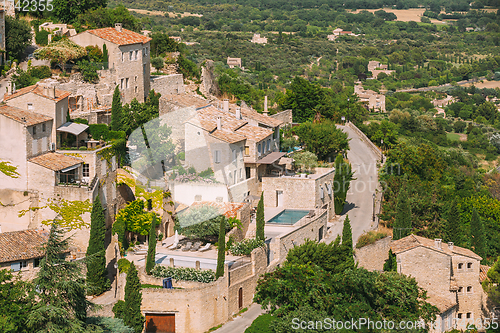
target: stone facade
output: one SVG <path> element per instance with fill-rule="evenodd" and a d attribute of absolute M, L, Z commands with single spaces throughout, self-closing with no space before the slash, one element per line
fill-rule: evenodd
<path fill-rule="evenodd" d="M 121 24 L 117 23 L 114 28 L 105 28 L 85 31 L 69 38 L 82 47 L 97 45 L 101 50 L 104 44 L 106 44 L 109 56 L 109 68 L 115 70 L 110 72 L 114 85 L 119 85 L 123 103 L 129 103 L 135 98 L 140 102 L 144 102 L 150 90 L 150 38 L 122 28 Z"/>
<path fill-rule="evenodd" d="M 292 119 L 292 110 L 290 109 L 288 109 L 269 116 L 271 117 L 278 120 L 282 122 L 282 125 L 280 125 L 280 128 L 290 125 L 292 125 L 293 120 Z"/>
<path fill-rule="evenodd" d="M 355 257 L 357 262 L 359 266 L 364 268 L 370 271 L 383 271 L 383 266 L 385 262 L 388 258 L 388 254 L 391 244 L 392 238 L 389 236 L 375 242 L 375 243 L 367 245 L 361 248 L 355 248 Z"/>
<path fill-rule="evenodd" d="M 154 92 L 159 93 L 163 96 L 169 94 L 184 94 L 185 90 L 183 78 L 183 74 L 173 74 L 167 75 L 154 76 L 150 78 L 150 89 L 156 91 Z"/>
<path fill-rule="evenodd" d="M 261 37 L 261 35 L 256 33 L 255 33 L 252 38 L 251 42 L 253 43 L 262 44 L 267 44 L 267 38 L 265 37 Z"/>
<path fill-rule="evenodd" d="M 239 67 L 237 68 L 242 68 L 242 65 L 241 58 L 232 58 L 228 57 L 227 60 L 227 64 L 229 67 L 230 68 Z"/>
<path fill-rule="evenodd" d="M 385 104 L 385 95 L 379 94 L 375 92 L 370 90 L 366 90 L 360 85 L 355 85 L 355 94 L 357 94 L 360 100 L 360 102 L 365 104 L 368 109 L 373 110 L 378 110 L 384 112 L 386 111 Z"/>

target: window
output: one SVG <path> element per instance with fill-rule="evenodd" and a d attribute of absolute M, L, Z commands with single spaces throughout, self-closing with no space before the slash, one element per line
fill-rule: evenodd
<path fill-rule="evenodd" d="M 135 93 L 137 93 L 138 89 L 137 85 L 136 87 L 135 85 Z"/>
<path fill-rule="evenodd" d="M 463 268 L 463 263 L 458 263 L 458 270 L 462 270 Z"/>
<path fill-rule="evenodd" d="M 83 165 L 82 172 L 82 176 L 85 177 L 89 177 L 89 164 L 84 163 Z"/>
<path fill-rule="evenodd" d="M 122 62 L 124 62 L 124 52 L 122 52 Z"/>
<path fill-rule="evenodd" d="M 126 78 L 126 87 L 128 90 L 129 86 L 129 78 Z"/>
<path fill-rule="evenodd" d="M 34 126 L 33 127 L 32 131 L 33 135 L 36 135 L 36 125 Z"/>
<path fill-rule="evenodd" d="M 261 153 L 261 145 L 259 142 L 258 149 L 258 154 L 260 157 Z"/>
<path fill-rule="evenodd" d="M 135 50 L 135 60 L 138 60 L 138 50 Z"/>
<path fill-rule="evenodd" d="M 245 146 L 245 154 L 247 157 L 250 153 L 249 148 L 249 146 Z"/>
<path fill-rule="evenodd" d="M 466 318 L 468 319 L 472 318 L 472 314 L 470 312 L 466 314 Z"/>
<path fill-rule="evenodd" d="M 34 155 L 38 154 L 38 140 L 34 139 L 33 141 L 32 139 L 32 155 Z"/>
<path fill-rule="evenodd" d="M 221 151 L 219 150 L 215 150 L 214 153 L 214 163 L 221 163 Z"/>
<path fill-rule="evenodd" d="M 467 286 L 467 293 L 472 293 L 472 286 Z"/>
<path fill-rule="evenodd" d="M 462 313 L 458 313 L 457 317 L 458 319 L 462 319 Z"/>
<path fill-rule="evenodd" d="M 130 51 L 130 55 L 129 56 L 131 62 L 133 59 L 133 51 Z"/>
<path fill-rule="evenodd" d="M 32 111 L 33 109 L 33 103 L 27 103 L 27 109 L 28 111 Z"/>
<path fill-rule="evenodd" d="M 27 267 L 27 262 L 25 261 L 21 261 L 17 262 L 11 263 L 11 270 L 15 272 Z"/>
<path fill-rule="evenodd" d="M 327 193 L 331 196 L 332 192 L 331 184 L 327 183 L 325 185 L 327 189 Z"/>
<path fill-rule="evenodd" d="M 237 178 L 237 170 L 234 170 L 233 177 L 235 185 L 238 181 Z"/>
<path fill-rule="evenodd" d="M 472 263 L 468 262 L 470 263 L 467 263 L 467 269 L 472 269 Z"/>
<path fill-rule="evenodd" d="M 40 266 L 40 260 L 42 259 L 38 258 L 35 258 L 34 261 L 34 268 L 36 268 Z"/>
<path fill-rule="evenodd" d="M 267 151 L 270 151 L 271 149 L 271 141 L 272 140 L 268 139 L 267 144 Z"/>
<path fill-rule="evenodd" d="M 245 148 L 241 147 L 240 148 L 240 160 L 243 161 L 243 149 Z"/>
<path fill-rule="evenodd" d="M 323 187 L 320 186 L 320 199 L 323 199 L 324 197 L 324 191 Z"/>
<path fill-rule="evenodd" d="M 459 287 L 458 289 L 458 293 L 463 293 L 463 287 Z"/>
<path fill-rule="evenodd" d="M 237 161 L 237 153 L 236 149 L 232 149 L 232 161 L 235 165 Z"/>
<path fill-rule="evenodd" d="M 135 76 L 135 83 L 137 80 L 137 76 Z"/>
<path fill-rule="evenodd" d="M 122 78 L 121 80 L 120 89 L 123 89 L 124 83 L 124 79 Z"/>
<path fill-rule="evenodd" d="M 46 125 L 44 122 L 42 125 L 42 132 L 45 132 L 46 130 Z"/>

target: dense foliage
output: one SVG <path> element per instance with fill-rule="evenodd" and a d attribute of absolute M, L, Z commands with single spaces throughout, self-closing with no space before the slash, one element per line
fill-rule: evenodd
<path fill-rule="evenodd" d="M 5 42 L 6 46 L 7 58 L 12 60 L 16 59 L 19 61 L 22 55 L 25 51 L 28 46 L 31 45 L 32 35 L 31 29 L 29 25 L 26 21 L 19 18 L 14 18 L 10 16 L 6 15 L 5 20 Z"/>
<path fill-rule="evenodd" d="M 262 240 L 254 238 L 250 239 L 243 239 L 242 241 L 231 244 L 231 245 L 228 249 L 231 254 L 236 256 L 240 256 L 244 255 L 249 256 L 254 249 L 260 247 L 264 247 L 266 243 Z"/>
<path fill-rule="evenodd" d="M 352 170 L 351 164 L 344 161 L 343 157 L 341 155 L 337 155 L 335 162 L 335 172 L 333 185 L 334 206 L 335 214 L 341 214 L 343 210 L 346 201 L 347 193 L 350 187 L 350 182 L 356 178 L 353 177 L 354 173 Z"/>
<path fill-rule="evenodd" d="M 123 315 L 122 319 L 126 325 L 134 329 L 135 333 L 141 333 L 143 330 L 145 318 L 142 314 L 141 309 L 142 299 L 141 284 L 138 276 L 138 272 L 133 262 L 132 262 L 128 271 L 126 280 L 124 301 L 123 310 Z"/>
<path fill-rule="evenodd" d="M 189 281 L 193 281 L 205 283 L 209 283 L 215 280 L 215 272 L 212 270 L 203 270 L 191 268 L 183 267 L 168 267 L 160 265 L 155 265 L 151 272 L 152 276 L 159 278 L 163 278 L 170 277 L 175 280 Z"/>

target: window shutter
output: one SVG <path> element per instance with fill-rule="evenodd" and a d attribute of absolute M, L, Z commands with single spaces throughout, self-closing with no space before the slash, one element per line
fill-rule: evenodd
<path fill-rule="evenodd" d="M 14 262 L 16 263 L 11 263 L 11 270 L 15 272 L 20 271 L 21 267 L 21 262 Z"/>

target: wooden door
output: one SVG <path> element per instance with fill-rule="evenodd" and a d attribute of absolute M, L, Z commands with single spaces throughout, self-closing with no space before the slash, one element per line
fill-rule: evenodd
<path fill-rule="evenodd" d="M 175 333 L 175 314 L 146 314 L 146 328 L 145 333 Z"/>

